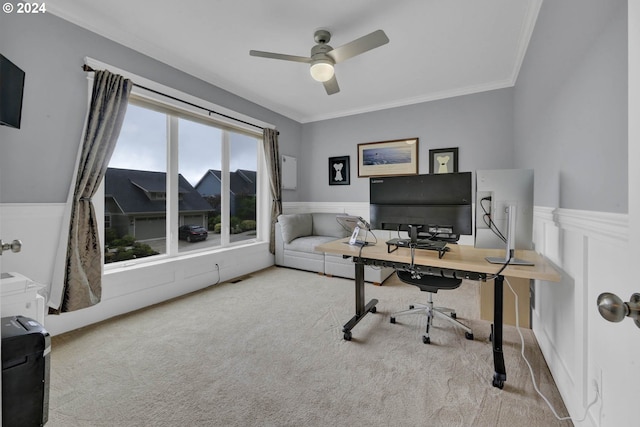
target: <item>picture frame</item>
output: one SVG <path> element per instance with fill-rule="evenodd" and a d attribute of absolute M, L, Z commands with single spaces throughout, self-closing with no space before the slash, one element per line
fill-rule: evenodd
<path fill-rule="evenodd" d="M 329 185 L 350 185 L 350 156 L 339 156 L 337 157 L 329 157 L 328 168 Z"/>
<path fill-rule="evenodd" d="M 453 148 L 435 149 L 429 149 L 429 174 L 453 173 L 458 172 L 458 147 Z"/>
<path fill-rule="evenodd" d="M 394 176 L 403 175 L 414 175 L 418 174 L 418 156 L 419 138 L 409 138 L 407 139 L 393 140 L 358 144 L 358 177 Z"/>

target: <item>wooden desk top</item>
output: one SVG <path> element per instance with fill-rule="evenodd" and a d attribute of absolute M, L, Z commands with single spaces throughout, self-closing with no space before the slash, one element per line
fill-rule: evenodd
<path fill-rule="evenodd" d="M 504 257 L 504 250 L 496 249 L 480 249 L 468 245 L 448 244 L 449 251 L 439 260 L 437 251 L 427 250 L 416 250 L 414 261 L 416 265 L 439 267 L 449 269 L 491 274 L 497 273 L 503 266 L 497 264 L 491 264 L 484 259 L 488 256 Z M 387 245 L 383 242 L 379 242 L 375 245 L 369 245 L 362 248 L 358 246 L 352 246 L 347 243 L 349 239 L 345 238 L 323 244 L 316 247 L 316 251 L 349 256 L 391 261 L 406 263 L 410 262 L 410 248 L 398 248 L 395 252 L 387 253 Z M 560 275 L 543 256 L 534 251 L 528 250 L 516 250 L 516 257 L 533 262 L 535 266 L 509 266 L 502 272 L 502 276 L 558 282 L 562 279 Z"/>

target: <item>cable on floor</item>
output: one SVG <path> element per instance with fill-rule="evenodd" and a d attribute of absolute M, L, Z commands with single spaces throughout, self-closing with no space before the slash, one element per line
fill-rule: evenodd
<path fill-rule="evenodd" d="M 599 388 L 596 386 L 596 395 L 594 399 L 585 409 L 583 417 L 579 419 L 575 419 L 569 416 L 565 417 L 560 417 L 550 401 L 542 393 L 539 389 L 535 379 L 533 369 L 524 352 L 525 348 L 524 338 L 519 325 L 518 296 L 511 285 L 508 279 L 505 277 L 504 279 L 515 298 L 515 304 L 516 328 L 521 340 L 521 355 L 529 370 L 534 388 L 537 393 L 546 403 L 556 418 L 561 421 L 567 420 L 571 420 L 575 422 L 581 422 L 585 420 L 588 414 L 589 409 L 599 400 L 600 396 Z"/>

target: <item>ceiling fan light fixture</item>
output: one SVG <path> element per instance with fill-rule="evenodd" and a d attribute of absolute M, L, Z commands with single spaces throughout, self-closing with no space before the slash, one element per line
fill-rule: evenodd
<path fill-rule="evenodd" d="M 334 68 L 332 63 L 328 60 L 321 59 L 316 61 L 311 65 L 310 69 L 310 73 L 313 79 L 319 82 L 325 82 L 330 80 L 334 75 Z"/>
<path fill-rule="evenodd" d="M 345 44 L 335 49 L 327 44 L 331 38 L 331 33 L 325 29 L 321 29 L 314 32 L 314 39 L 317 44 L 312 47 L 309 57 L 284 54 L 254 50 L 250 50 L 249 55 L 254 56 L 282 60 L 304 63 L 310 65 L 310 74 L 314 80 L 322 83 L 327 94 L 332 95 L 341 91 L 334 73 L 334 65 L 343 61 L 371 50 L 390 42 L 383 30 L 378 30 Z"/>

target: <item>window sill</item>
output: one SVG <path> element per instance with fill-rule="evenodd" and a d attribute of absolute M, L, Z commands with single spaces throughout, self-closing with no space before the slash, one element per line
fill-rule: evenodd
<path fill-rule="evenodd" d="M 224 247 L 219 247 L 208 249 L 195 250 L 185 253 L 180 253 L 174 256 L 163 254 L 136 260 L 131 260 L 114 263 L 104 266 L 104 275 L 116 274 L 121 272 L 135 270 L 133 269 L 147 268 L 185 261 L 192 260 L 196 258 L 220 255 L 224 254 L 230 251 L 240 251 L 244 249 L 255 248 L 263 246 L 268 250 L 268 242 L 260 241 L 254 239 L 241 242 L 236 242 Z"/>

